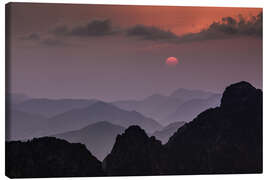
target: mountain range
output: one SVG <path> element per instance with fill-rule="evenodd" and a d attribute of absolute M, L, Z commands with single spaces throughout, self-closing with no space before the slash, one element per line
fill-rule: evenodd
<path fill-rule="evenodd" d="M 38 137 L 62 133 L 70 131 L 78 130 L 94 123 L 104 121 L 126 128 L 131 125 L 138 125 L 145 129 L 149 135 L 162 129 L 162 125 L 166 126 L 172 123 L 182 121 L 188 121 L 194 117 L 203 110 L 218 105 L 219 95 L 214 93 L 197 90 L 178 89 L 168 96 L 156 94 L 150 96 L 141 101 L 131 100 L 108 103 L 93 99 L 58 99 L 32 98 L 23 94 L 11 94 L 8 96 L 10 102 L 7 103 L 7 128 L 6 139 L 8 140 L 29 139 L 34 137 Z M 166 140 L 171 134 L 164 139 Z"/>
<path fill-rule="evenodd" d="M 32 99 L 27 99 L 27 100 L 14 105 L 12 108 L 28 113 L 39 114 L 43 116 L 48 118 L 71 110 L 81 108 L 92 105 L 93 103 L 97 102 L 97 100 L 93 100 L 75 99 L 55 99 L 36 98 Z"/>
<path fill-rule="evenodd" d="M 46 118 L 39 114 L 32 114 L 25 112 L 20 111 L 15 109 L 11 109 L 6 111 L 6 117 L 9 121 L 6 121 L 6 140 L 17 140 L 30 138 L 34 137 L 38 137 L 42 135 L 42 130 L 46 125 Z"/>
<path fill-rule="evenodd" d="M 185 125 L 186 122 L 182 121 L 178 122 L 175 122 L 168 125 L 164 127 L 160 130 L 155 131 L 152 135 L 153 136 L 154 136 L 164 144 L 167 143 L 167 142 L 169 139 L 177 130 L 178 129 L 184 125 Z"/>
<path fill-rule="evenodd" d="M 10 178 L 38 178 L 61 177 L 78 177 L 101 176 L 106 175 L 102 169 L 101 162 L 96 159 L 86 148 L 85 145 L 78 143 L 70 143 L 64 140 L 57 139 L 52 137 L 41 137 L 43 138 L 33 139 L 33 140 L 24 142 L 18 141 L 6 142 L 6 167 L 6 175 Z"/>
<path fill-rule="evenodd" d="M 58 134 L 67 132 L 72 131 L 79 130 L 92 124 L 99 122 L 106 122 L 126 128 L 132 125 L 139 125 L 147 130 L 147 132 L 152 133 L 163 128 L 160 124 L 154 120 L 150 118 L 145 117 L 139 113 L 135 111 L 129 111 L 123 110 L 111 104 L 99 101 L 93 102 L 91 100 L 91 105 L 84 107 L 80 108 L 78 107 L 64 112 L 51 117 L 47 118 L 39 114 L 34 114 L 35 111 L 31 112 L 26 112 L 12 108 L 7 114 L 8 119 L 7 124 L 7 135 L 6 139 L 9 140 L 30 139 L 34 137 L 39 137 Z M 65 109 L 70 109 L 70 107 L 66 106 Z"/>
<path fill-rule="evenodd" d="M 151 133 L 163 127 L 159 123 L 154 120 L 150 118 L 145 117 L 139 113 L 135 111 L 129 111 L 123 110 L 113 105 L 103 102 L 99 101 L 87 107 L 76 109 L 71 110 L 48 119 L 48 126 L 47 132 L 51 134 L 58 132 L 60 133 L 63 132 L 80 129 L 88 125 L 99 122 L 106 121 L 116 125 L 120 125 L 126 127 L 133 125 L 139 125 L 147 130 L 147 132 Z"/>
<path fill-rule="evenodd" d="M 221 99 L 220 106 L 214 108 L 210 108 L 202 112 L 191 121 L 180 125 L 180 126 L 164 145 L 154 136 L 149 136 L 145 130 L 137 125 L 131 125 L 124 132 L 117 135 L 113 146 L 110 152 L 102 162 L 102 169 L 101 162 L 92 156 L 90 146 L 88 151 L 85 146 L 79 145 L 75 145 L 59 139 L 52 139 L 47 137 L 34 139 L 35 140 L 25 142 L 17 141 L 6 142 L 6 150 L 8 157 L 6 163 L 6 172 L 9 177 L 43 177 L 76 176 L 99 176 L 168 175 L 193 174 L 256 173 L 262 173 L 262 91 L 253 87 L 252 85 L 246 82 L 240 82 L 231 85 L 226 88 Z M 84 129 L 66 134 L 74 137 L 82 132 L 90 133 L 91 128 L 90 126 Z M 175 128 L 175 123 L 163 129 Z M 109 123 L 99 122 L 107 128 Z M 51 171 L 52 167 L 56 169 L 55 173 Z M 100 137 L 96 137 L 97 142 Z M 90 166 L 85 166 L 88 162 Z M 78 146 L 82 148 L 80 151 Z"/>
<path fill-rule="evenodd" d="M 127 175 L 156 175 L 165 174 L 169 175 L 184 174 L 202 174 L 247 173 L 262 173 L 262 91 L 253 87 L 252 85 L 246 82 L 240 82 L 227 87 L 223 94 L 220 107 L 211 108 L 201 113 L 192 121 L 179 128 L 173 135 L 166 144 L 162 146 L 160 141 L 148 136 L 139 126 L 133 126 L 126 130 L 125 133 L 117 137 L 116 142 L 111 152 L 103 162 L 103 166 L 108 175 L 116 176 Z"/>
<path fill-rule="evenodd" d="M 118 134 L 122 134 L 124 132 L 125 128 L 118 125 L 115 125 L 105 121 L 101 122 L 98 122 L 90 125 L 79 130 L 67 132 L 61 134 L 51 135 L 51 136 L 67 140 L 68 142 L 75 143 L 80 143 L 85 144 L 88 149 L 92 152 L 92 154 L 100 160 L 103 160 L 106 156 L 111 150 L 115 141 L 116 137 Z"/>
<path fill-rule="evenodd" d="M 178 121 L 186 121 L 186 122 L 190 121 L 194 118 L 201 112 L 211 107 L 215 107 L 219 105 L 221 97 L 221 95 L 216 93 L 209 92 L 198 90 L 187 90 L 182 88 L 173 92 L 172 94 L 168 96 L 157 94 L 152 95 L 140 101 L 136 100 L 116 101 L 112 103 L 122 109 L 129 110 L 133 110 L 139 112 L 144 115 L 152 118 L 159 122 L 160 124 L 165 125 Z"/>

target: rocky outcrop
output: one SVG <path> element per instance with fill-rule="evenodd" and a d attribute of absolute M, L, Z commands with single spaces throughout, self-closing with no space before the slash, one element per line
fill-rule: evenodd
<path fill-rule="evenodd" d="M 6 142 L 6 175 L 11 178 L 34 178 L 57 177 L 80 177 L 97 176 L 101 176 L 105 175 L 102 169 L 101 162 L 96 159 L 86 148 L 85 145 L 78 143 L 68 143 L 67 141 L 58 139 L 51 137 L 44 137 L 35 139 L 25 142 L 18 141 Z"/>
<path fill-rule="evenodd" d="M 117 137 L 116 142 L 112 150 L 103 163 L 106 171 L 110 175 L 148 175 L 167 174 L 171 175 L 180 174 L 206 174 L 229 173 L 262 173 L 262 91 L 255 88 L 246 82 L 240 82 L 227 87 L 223 95 L 220 107 L 209 109 L 201 113 L 192 121 L 179 128 L 177 132 L 169 139 L 168 143 L 163 146 L 156 140 L 146 135 L 143 130 L 136 126 L 128 128 L 125 133 Z"/>
<path fill-rule="evenodd" d="M 185 125 L 174 134 L 166 145 L 166 151 L 169 156 L 168 161 L 169 163 L 166 170 L 167 174 L 199 174 L 222 173 L 258 173 L 262 172 L 262 94 L 261 90 L 258 90 L 246 82 L 240 82 L 227 87 L 222 97 L 221 106 L 213 109 L 210 109 L 202 113 L 191 122 Z"/>
<path fill-rule="evenodd" d="M 167 144 L 163 145 L 154 137 L 149 137 L 144 130 L 137 126 L 131 126 L 126 129 L 124 133 L 116 137 L 116 141 L 110 153 L 104 160 L 102 164 L 103 168 L 107 175 L 113 176 L 156 175 L 204 174 L 237 173 L 262 173 L 262 91 L 255 88 L 247 82 L 239 82 L 226 88 L 222 98 L 220 107 L 212 108 L 201 113 L 192 121 L 179 128 L 169 140 Z M 71 144 L 63 140 L 45 137 L 26 142 L 15 141 L 6 143 L 6 174 L 10 177 L 56 177 L 79 176 L 100 176 L 105 175 L 101 169 L 101 163 L 81 144 Z"/>
<path fill-rule="evenodd" d="M 121 135 L 117 136 L 115 144 L 111 152 L 105 159 L 103 162 L 103 166 L 108 175 L 114 176 L 114 175 L 118 176 L 131 175 L 157 175 L 161 173 L 164 168 L 162 162 L 163 148 L 161 142 L 155 139 L 155 137 L 148 137 L 144 130 L 137 126 L 131 126 Z"/>

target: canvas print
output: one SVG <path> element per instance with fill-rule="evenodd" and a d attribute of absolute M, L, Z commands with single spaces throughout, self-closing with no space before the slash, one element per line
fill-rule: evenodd
<path fill-rule="evenodd" d="M 262 28 L 263 8 L 199 7 L 116 5 L 23 3 L 8 3 L 6 9 L 6 175 L 11 178 L 123 176 L 222 174 L 249 173 L 262 173 Z"/>

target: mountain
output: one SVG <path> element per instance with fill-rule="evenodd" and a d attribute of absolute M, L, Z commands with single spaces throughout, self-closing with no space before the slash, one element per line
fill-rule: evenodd
<path fill-rule="evenodd" d="M 45 117 L 51 117 L 65 112 L 74 109 L 86 107 L 96 102 L 96 100 L 92 100 L 74 99 L 29 99 L 18 104 L 13 107 L 14 108 L 21 111 L 33 114 L 39 114 Z"/>
<path fill-rule="evenodd" d="M 9 101 L 10 101 L 11 104 L 17 104 L 27 100 L 31 98 L 26 95 L 21 93 L 7 93 L 6 99 Z"/>
<path fill-rule="evenodd" d="M 197 90 L 178 89 L 170 95 L 168 96 L 157 94 L 152 95 L 144 99 L 139 101 L 133 100 L 119 101 L 113 102 L 114 105 L 122 109 L 129 110 L 129 111 L 133 110 L 138 112 L 142 114 L 147 117 L 151 117 L 163 125 L 167 125 L 169 123 L 179 121 L 189 121 L 196 117 L 199 113 L 211 107 L 216 107 L 220 101 L 221 95 L 214 93 Z M 185 114 L 182 116 L 178 114 Z"/>
<path fill-rule="evenodd" d="M 157 140 L 153 137 L 149 138 L 144 130 L 137 126 L 132 126 L 125 130 L 125 131 L 122 135 L 118 135 L 115 143 L 111 152 L 104 160 L 102 165 L 104 169 L 109 176 L 119 176 L 142 175 L 154 175 L 152 174 L 159 175 L 155 172 L 161 172 L 164 167 L 162 167 L 160 162 L 162 158 L 163 148 L 160 141 Z"/>
<path fill-rule="evenodd" d="M 106 121 L 120 126 L 127 127 L 133 125 L 139 125 L 147 130 L 147 132 L 151 133 L 161 128 L 162 126 L 154 120 L 150 118 L 145 117 L 139 113 L 134 111 L 126 111 L 114 106 L 110 104 L 99 101 L 87 107 L 78 109 L 71 110 L 67 112 L 60 114 L 48 119 L 48 124 L 47 129 L 49 134 L 63 133 L 63 132 L 81 129 L 82 128 L 88 125 L 98 122 Z"/>
<path fill-rule="evenodd" d="M 214 95 L 218 95 L 215 93 L 206 91 L 198 90 L 190 90 L 182 88 L 180 88 L 171 93 L 170 97 L 172 97 L 180 99 L 185 102 L 193 99 L 207 99 Z"/>
<path fill-rule="evenodd" d="M 177 108 L 175 112 L 171 114 L 166 118 L 168 123 L 174 122 L 177 121 L 183 121 L 183 120 L 188 122 L 194 119 L 197 115 L 203 111 L 207 110 L 208 108 L 212 108 L 216 107 L 220 105 L 221 95 L 216 94 L 218 95 L 213 95 L 206 99 L 193 99 L 182 104 Z"/>
<path fill-rule="evenodd" d="M 6 140 L 16 140 L 30 138 L 41 135 L 42 131 L 42 130 L 46 124 L 46 118 L 38 114 L 32 114 L 12 109 L 7 108 L 6 119 Z"/>
<path fill-rule="evenodd" d="M 240 82 L 226 87 L 221 100 L 221 105 L 215 108 L 211 108 L 201 113 L 192 121 L 179 128 L 169 140 L 167 144 L 163 145 L 153 137 L 148 137 L 143 130 L 138 127 L 133 127 L 130 131 L 126 130 L 124 134 L 117 137 L 116 142 L 111 152 L 103 162 L 103 166 L 109 175 L 150 175 L 165 174 L 169 175 L 184 174 L 203 174 L 246 173 L 262 173 L 262 91 L 253 87 L 252 85 L 246 82 Z"/>
<path fill-rule="evenodd" d="M 45 137 L 41 138 L 35 139 L 26 142 L 16 141 L 6 142 L 6 175 L 10 178 L 35 178 L 58 177 L 80 177 L 99 176 L 103 176 L 105 175 L 102 169 L 101 162 L 96 159 L 86 148 L 84 145 L 77 143 L 68 143 L 67 141 L 54 138 L 50 137 Z"/>
<path fill-rule="evenodd" d="M 117 135 L 123 133 L 125 129 L 123 127 L 109 123 L 110 122 L 99 122 L 95 123 L 76 131 L 72 131 L 60 134 L 52 135 L 53 136 L 62 139 L 64 139 L 70 142 L 74 143 L 78 143 L 78 142 L 86 145 L 86 146 L 93 154 L 96 157 L 100 160 L 103 160 L 105 157 L 111 150 L 115 141 Z"/>
<path fill-rule="evenodd" d="M 182 101 L 174 98 L 170 98 L 170 97 L 158 94 L 154 94 L 146 98 L 141 101 L 130 100 L 113 102 L 113 104 L 117 106 L 122 109 L 129 110 L 129 111 L 134 110 L 143 114 L 146 116 L 155 118 L 156 119 L 161 119 L 161 118 L 170 114 L 170 112 L 174 112 L 174 107 L 182 103 Z"/>
<path fill-rule="evenodd" d="M 253 87 L 252 85 L 246 82 L 240 82 L 227 87 L 223 94 L 221 102 L 221 106 L 213 109 L 209 109 L 201 114 L 191 122 L 185 125 L 174 134 L 166 145 L 167 151 L 169 155 L 168 174 L 175 174 L 176 171 L 180 174 L 230 173 L 258 173 L 262 172 L 262 91 Z"/>
<path fill-rule="evenodd" d="M 154 132 L 153 135 L 154 136 L 159 140 L 161 140 L 163 144 L 167 143 L 167 142 L 172 135 L 181 127 L 187 122 L 181 121 L 179 122 L 175 122 L 170 124 L 166 126 L 160 130 Z"/>

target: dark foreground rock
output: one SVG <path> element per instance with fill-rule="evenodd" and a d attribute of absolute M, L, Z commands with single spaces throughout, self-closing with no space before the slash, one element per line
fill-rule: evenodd
<path fill-rule="evenodd" d="M 155 139 L 155 137 L 148 137 L 144 130 L 137 126 L 131 126 L 121 135 L 117 136 L 115 144 L 111 152 L 105 159 L 103 162 L 103 166 L 108 175 L 114 176 L 115 175 L 119 176 L 130 175 L 156 175 L 161 174 L 163 169 L 161 161 L 162 161 L 163 149 L 162 145 L 160 141 Z"/>
<path fill-rule="evenodd" d="M 262 173 L 262 91 L 255 88 L 246 82 L 241 82 L 227 87 L 223 95 L 220 107 L 206 110 L 199 115 L 191 122 L 184 125 L 169 139 L 168 143 L 163 146 L 156 140 L 147 136 L 141 128 L 137 127 L 131 127 L 122 135 L 118 137 L 112 150 L 103 163 L 105 169 L 109 175 L 141 175 L 174 174 L 206 174 L 229 173 Z"/>
<path fill-rule="evenodd" d="M 167 154 L 169 155 L 166 173 L 169 174 L 199 174 L 222 173 L 262 173 L 262 91 L 255 88 L 246 82 L 241 82 L 227 87 L 223 95 L 220 108 L 210 109 L 202 113 L 191 122 L 182 127 L 173 135 L 165 146 Z"/>
<path fill-rule="evenodd" d="M 117 136 L 116 141 L 110 153 L 105 159 L 102 164 L 103 168 L 107 175 L 113 176 L 154 175 L 164 175 L 199 174 L 242 173 L 262 173 L 262 91 L 255 88 L 247 82 L 240 82 L 227 87 L 223 95 L 220 107 L 209 109 L 201 113 L 192 121 L 179 128 L 169 140 L 167 144 L 162 145 L 160 141 L 148 136 L 143 129 L 138 126 L 132 126 L 125 130 L 123 134 Z M 104 175 L 101 167 L 101 163 L 81 144 L 71 144 L 66 141 L 53 138 L 45 137 L 26 142 L 15 141 L 6 143 L 6 174 L 10 177 L 57 177 L 100 176 Z"/>
<path fill-rule="evenodd" d="M 86 148 L 83 144 L 75 143 L 68 143 L 67 141 L 58 139 L 51 137 L 44 137 L 25 142 L 18 141 L 6 142 L 6 175 L 11 178 L 34 178 L 57 177 L 76 177 L 99 176 L 103 176 L 104 174 L 101 166 L 101 162 L 96 159 Z"/>

